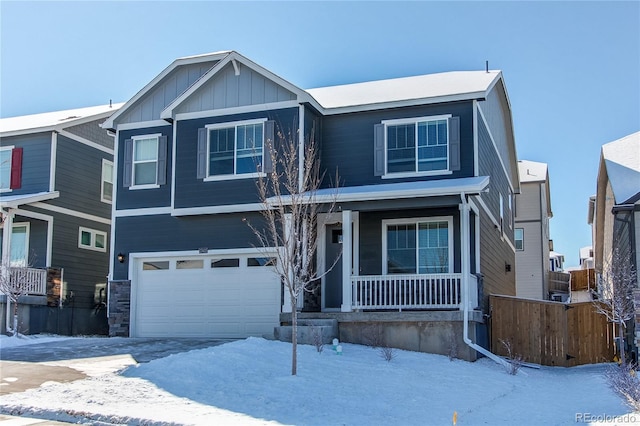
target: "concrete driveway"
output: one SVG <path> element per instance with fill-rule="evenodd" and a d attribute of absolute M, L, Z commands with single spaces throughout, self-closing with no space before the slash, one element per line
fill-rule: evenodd
<path fill-rule="evenodd" d="M 187 338 L 120 338 L 93 337 L 87 338 L 62 339 L 44 343 L 4 348 L 0 348 L 0 395 L 10 393 L 24 391 L 50 381 L 67 382 L 117 371 L 138 363 L 143 363 L 174 354 L 219 345 L 230 340 Z"/>

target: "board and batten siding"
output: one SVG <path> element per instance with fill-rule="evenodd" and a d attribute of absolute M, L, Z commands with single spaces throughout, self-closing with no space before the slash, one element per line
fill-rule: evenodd
<path fill-rule="evenodd" d="M 125 114 L 118 117 L 115 124 L 133 123 L 140 122 L 158 120 L 162 111 L 167 106 L 187 89 L 219 61 L 209 61 L 192 64 L 179 66 L 166 75 L 154 88 L 145 94 L 132 105 Z"/>
<path fill-rule="evenodd" d="M 117 188 L 116 205 L 118 210 L 157 207 L 167 207 L 171 205 L 171 185 L 172 161 L 172 151 L 173 129 L 170 124 L 163 126 L 123 131 L 119 131 L 119 138 L 117 154 L 118 158 L 118 169 L 115 177 Z M 134 136 L 145 135 L 152 135 L 155 134 L 160 134 L 167 137 L 166 166 L 166 184 L 158 186 L 160 188 L 146 189 L 130 189 L 123 185 L 123 178 L 125 147 L 125 140 L 130 139 Z"/>
<path fill-rule="evenodd" d="M 51 132 L 41 133 L 8 137 L 2 137 L 1 142 L 2 147 L 11 146 L 23 149 L 21 187 L 8 192 L 4 192 L 3 195 L 19 195 L 30 194 L 49 191 L 50 179 L 51 157 Z"/>
<path fill-rule="evenodd" d="M 239 177 L 235 179 L 211 181 L 205 181 L 197 178 L 198 142 L 198 129 L 213 124 L 258 119 L 274 120 L 275 124 L 275 132 L 289 133 L 296 134 L 298 123 L 298 108 L 289 108 L 285 109 L 260 111 L 248 113 L 177 121 L 176 164 L 175 195 L 174 208 L 221 206 L 236 204 L 259 203 L 260 201 L 257 190 L 255 177 Z"/>
<path fill-rule="evenodd" d="M 113 251 L 114 257 L 120 252 L 127 253 L 178 251 L 197 251 L 202 248 L 209 250 L 242 249 L 260 247 L 259 242 L 249 225 L 249 223 L 261 230 L 264 225 L 264 220 L 260 213 L 248 212 L 240 214 L 224 214 L 178 217 L 173 217 L 169 215 L 155 215 L 131 217 L 119 217 L 115 219 L 115 245 Z M 119 263 L 115 258 L 114 263 L 113 280 L 128 279 L 128 265 L 129 259 L 124 263 Z"/>
<path fill-rule="evenodd" d="M 112 162 L 114 156 L 58 134 L 56 162 L 56 178 L 55 187 L 60 193 L 60 197 L 45 202 L 49 204 L 109 219 L 111 215 L 111 203 L 101 202 L 102 163 L 104 159 Z"/>
<path fill-rule="evenodd" d="M 431 180 L 469 177 L 474 175 L 473 120 L 473 110 L 471 101 L 432 105 L 326 116 L 322 121 L 322 166 L 326 173 L 323 187 L 331 187 L 331 177 L 335 177 L 336 169 L 339 174 L 342 186 L 354 186 L 422 180 Z M 460 170 L 449 174 L 403 178 L 383 178 L 374 174 L 374 126 L 384 120 L 443 115 L 450 114 L 455 117 L 460 117 Z"/>
<path fill-rule="evenodd" d="M 175 114 L 214 110 L 252 105 L 257 105 L 278 102 L 296 100 L 296 95 L 243 64 L 236 62 L 239 72 L 237 76 L 233 65 L 229 63 L 220 70 L 208 81 L 180 105 L 176 108 Z"/>

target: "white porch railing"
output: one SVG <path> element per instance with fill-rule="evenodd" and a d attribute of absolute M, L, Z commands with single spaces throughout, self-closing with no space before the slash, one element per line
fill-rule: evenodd
<path fill-rule="evenodd" d="M 460 309 L 462 301 L 462 290 L 461 286 L 462 274 L 458 273 L 450 274 L 432 274 L 351 276 L 352 292 L 352 306 L 353 310 L 369 309 L 373 310 L 390 309 L 398 310 L 407 309 Z M 470 305 L 477 306 L 477 281 L 474 276 L 469 276 L 469 283 L 471 287 L 471 296 Z"/>
<path fill-rule="evenodd" d="M 10 282 L 11 286 L 20 286 L 20 292 L 25 295 L 46 295 L 47 275 L 47 270 L 45 269 L 15 267 L 10 267 Z"/>

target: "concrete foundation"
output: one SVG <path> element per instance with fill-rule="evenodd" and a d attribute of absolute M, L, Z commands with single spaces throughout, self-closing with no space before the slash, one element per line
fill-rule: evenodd
<path fill-rule="evenodd" d="M 407 350 L 451 356 L 469 361 L 475 361 L 478 357 L 478 353 L 463 342 L 463 313 L 459 311 L 426 311 L 424 312 L 362 312 L 340 313 L 299 313 L 300 320 L 307 318 L 334 318 L 338 323 L 340 341 L 344 342 L 367 345 L 386 346 Z M 473 311 L 470 316 L 469 327 L 469 337 L 474 343 L 483 344 L 477 340 L 483 335 L 482 329 L 485 325 L 482 319 L 482 313 L 478 311 Z M 281 323 L 287 323 L 290 318 L 290 314 L 281 314 Z"/>

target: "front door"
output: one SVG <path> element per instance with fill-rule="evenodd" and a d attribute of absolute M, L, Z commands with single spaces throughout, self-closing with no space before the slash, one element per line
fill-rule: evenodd
<path fill-rule="evenodd" d="M 325 285 L 324 289 L 325 309 L 330 310 L 340 309 L 342 301 L 342 225 L 339 223 L 336 224 L 326 225 L 325 242 L 325 269 L 333 267 L 324 277 L 324 281 Z"/>

